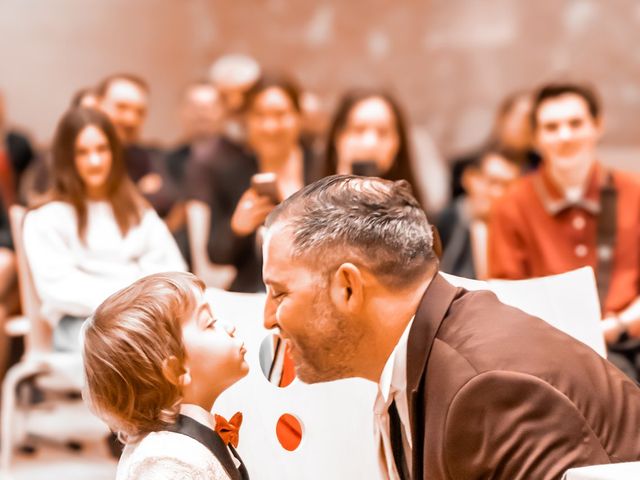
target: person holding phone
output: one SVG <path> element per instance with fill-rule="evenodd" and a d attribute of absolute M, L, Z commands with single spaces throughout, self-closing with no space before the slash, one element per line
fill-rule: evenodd
<path fill-rule="evenodd" d="M 215 162 L 195 162 L 187 175 L 191 182 L 209 186 L 197 199 L 207 202 L 211 209 L 211 231 L 208 247 L 211 262 L 234 265 L 238 273 L 229 290 L 243 292 L 265 291 L 261 276 L 262 263 L 258 231 L 267 215 L 278 203 L 318 177 L 316 164 L 310 150 L 300 142 L 300 94 L 297 85 L 289 79 L 281 76 L 264 76 L 248 91 L 244 116 L 247 132 L 247 144 L 238 147 L 234 155 L 227 155 Z"/>
<path fill-rule="evenodd" d="M 412 156 L 405 118 L 396 100 L 385 91 L 354 89 L 346 93 L 342 98 L 334 115 L 328 135 L 324 175 L 343 174 L 353 174 L 365 176 L 375 176 L 390 180 L 407 179 L 418 199 L 423 199 L 412 165 Z"/>

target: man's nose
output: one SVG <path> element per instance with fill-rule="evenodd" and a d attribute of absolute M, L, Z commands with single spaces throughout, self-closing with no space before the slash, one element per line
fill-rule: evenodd
<path fill-rule="evenodd" d="M 272 329 L 277 326 L 276 315 L 276 308 L 275 301 L 270 300 L 268 296 L 265 303 L 264 312 L 264 327 L 267 329 Z"/>
<path fill-rule="evenodd" d="M 571 138 L 572 136 L 572 131 L 570 126 L 568 125 L 561 125 L 559 129 L 559 136 L 561 140 L 567 140 Z"/>
<path fill-rule="evenodd" d="M 229 336 L 234 337 L 235 335 L 236 327 L 233 325 L 226 323 L 224 325 L 224 329 L 226 330 L 229 335 Z"/>

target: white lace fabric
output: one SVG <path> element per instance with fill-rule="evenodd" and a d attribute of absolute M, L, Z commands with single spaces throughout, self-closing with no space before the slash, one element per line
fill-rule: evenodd
<path fill-rule="evenodd" d="M 174 432 L 161 431 L 148 434 L 140 442 L 126 446 L 118 466 L 116 480 L 231 480 L 224 468 L 218 460 L 206 447 L 190 437 Z"/>

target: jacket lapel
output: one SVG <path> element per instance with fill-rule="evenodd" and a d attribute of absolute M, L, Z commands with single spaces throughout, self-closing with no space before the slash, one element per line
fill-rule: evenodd
<path fill-rule="evenodd" d="M 180 414 L 176 422 L 172 425 L 167 426 L 165 430 L 189 436 L 202 444 L 209 449 L 222 465 L 232 480 L 239 480 L 248 479 L 248 475 L 243 476 L 235 466 L 228 448 L 216 432 L 185 415 Z M 243 472 L 246 473 L 246 468 Z"/>
<path fill-rule="evenodd" d="M 425 374 L 430 353 L 436 336 L 453 300 L 463 290 L 455 287 L 448 283 L 440 274 L 436 274 L 424 293 L 409 334 L 407 349 L 407 392 L 412 441 L 412 464 L 413 478 L 422 478 L 423 462 L 423 443 L 425 427 L 425 412 L 420 402 L 421 394 L 425 387 Z"/>

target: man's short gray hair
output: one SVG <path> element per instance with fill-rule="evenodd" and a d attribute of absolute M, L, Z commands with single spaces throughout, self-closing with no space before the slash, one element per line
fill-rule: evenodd
<path fill-rule="evenodd" d="M 281 221 L 291 228 L 293 239 L 292 257 L 301 257 L 331 267 L 330 263 L 336 260 L 340 262 L 349 261 L 361 263 L 379 277 L 384 277 L 389 285 L 395 284 L 399 287 L 409 284 L 437 265 L 437 258 L 433 249 L 433 232 L 424 212 L 412 194 L 409 184 L 405 180 L 393 181 L 349 175 L 334 175 L 315 182 L 294 194 L 277 207 L 268 217 L 266 223 L 267 228 Z"/>

